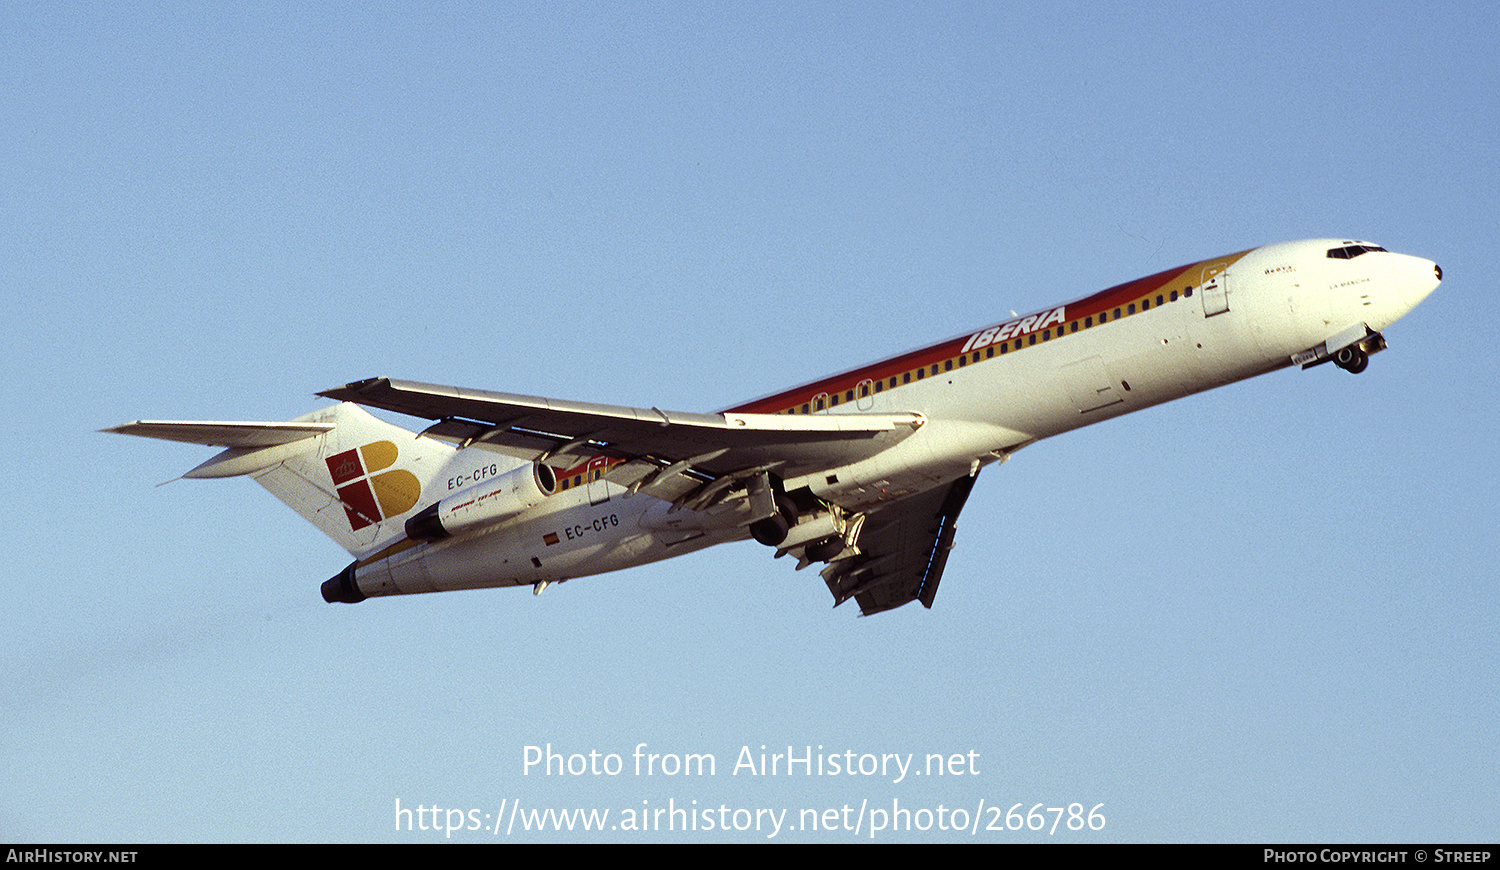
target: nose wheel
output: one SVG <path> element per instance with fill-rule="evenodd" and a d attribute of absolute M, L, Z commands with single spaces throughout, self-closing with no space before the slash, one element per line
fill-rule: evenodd
<path fill-rule="evenodd" d="M 1339 350 L 1334 357 L 1335 364 L 1351 373 L 1356 374 L 1363 372 L 1368 367 L 1369 359 L 1367 353 L 1355 345 Z"/>

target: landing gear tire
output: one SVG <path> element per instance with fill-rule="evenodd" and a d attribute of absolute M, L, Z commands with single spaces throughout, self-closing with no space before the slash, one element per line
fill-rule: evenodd
<path fill-rule="evenodd" d="M 842 538 L 835 537 L 807 547 L 805 552 L 808 559 L 815 562 L 829 562 L 845 550 L 845 544 Z"/>
<path fill-rule="evenodd" d="M 796 524 L 798 515 L 795 503 L 785 494 L 778 493 L 775 497 L 777 512 L 769 517 L 751 524 L 749 528 L 752 536 L 756 541 L 767 546 L 777 546 L 784 541 L 791 527 Z"/>
<path fill-rule="evenodd" d="M 1340 367 L 1351 373 L 1356 374 L 1363 372 L 1367 367 L 1369 362 L 1368 355 L 1358 347 L 1350 346 L 1337 352 L 1334 361 Z"/>

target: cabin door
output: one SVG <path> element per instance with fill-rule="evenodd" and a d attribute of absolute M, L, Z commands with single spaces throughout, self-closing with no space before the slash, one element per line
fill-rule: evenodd
<path fill-rule="evenodd" d="M 1199 291 L 1202 298 L 1205 318 L 1229 312 L 1226 263 L 1216 263 L 1203 269 Z"/>
<path fill-rule="evenodd" d="M 603 479 L 604 472 L 608 470 L 609 457 L 595 456 L 589 462 L 585 471 L 590 504 L 595 505 L 609 500 L 608 482 Z"/>

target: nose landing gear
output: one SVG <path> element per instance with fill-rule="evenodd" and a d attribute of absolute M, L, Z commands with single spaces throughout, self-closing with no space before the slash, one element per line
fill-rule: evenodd
<path fill-rule="evenodd" d="M 1369 361 L 1367 353 L 1357 346 L 1349 346 L 1338 351 L 1334 356 L 1335 364 L 1347 371 L 1354 374 L 1361 373 L 1367 368 Z"/>
<path fill-rule="evenodd" d="M 1342 332 L 1316 346 L 1292 355 L 1291 362 L 1305 369 L 1331 361 L 1341 368 L 1355 374 L 1363 372 L 1368 366 L 1370 355 L 1385 349 L 1387 345 L 1383 336 L 1361 323 Z"/>

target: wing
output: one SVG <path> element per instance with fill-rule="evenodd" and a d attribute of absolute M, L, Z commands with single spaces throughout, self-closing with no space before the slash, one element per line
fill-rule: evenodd
<path fill-rule="evenodd" d="M 864 460 L 906 439 L 926 422 L 920 414 L 855 414 L 779 415 L 728 413 L 706 415 L 553 400 L 376 378 L 321 392 L 321 396 L 435 420 L 422 434 L 498 451 L 531 461 L 587 461 L 602 456 L 615 460 L 603 473 L 605 479 L 699 511 L 748 478 L 770 472 L 787 479 Z M 865 616 L 919 600 L 930 608 L 956 531 L 954 521 L 970 493 L 976 476 L 972 475 L 871 509 L 864 516 L 855 555 L 834 559 L 822 573 L 837 604 L 854 597 Z"/>
<path fill-rule="evenodd" d="M 629 489 L 699 508 L 740 479 L 767 471 L 785 478 L 849 464 L 873 456 L 906 438 L 926 422 L 920 414 L 775 415 L 730 413 L 696 414 L 563 401 L 375 378 L 318 393 L 325 397 L 436 420 L 423 434 L 502 452 L 524 459 L 585 461 L 598 456 L 614 458 L 602 476 Z"/>
<path fill-rule="evenodd" d="M 835 600 L 835 607 L 853 597 L 866 617 L 917 600 L 930 609 L 956 533 L 955 521 L 977 480 L 977 473 L 869 511 L 858 539 L 858 556 L 833 562 L 821 572 Z"/>

